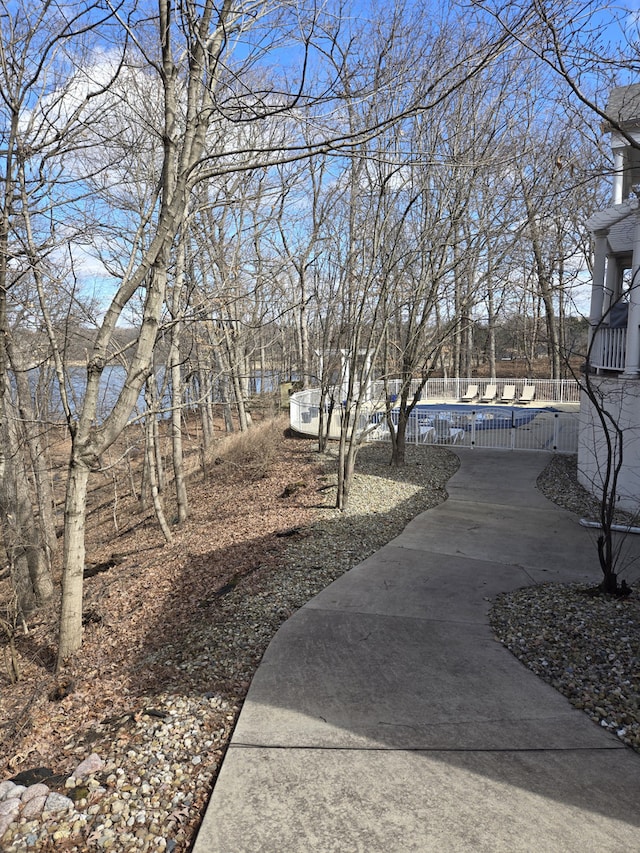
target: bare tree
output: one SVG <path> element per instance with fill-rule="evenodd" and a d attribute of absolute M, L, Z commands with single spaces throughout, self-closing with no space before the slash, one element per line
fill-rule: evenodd
<path fill-rule="evenodd" d="M 0 57 L 7 80 L 18 66 L 27 69 L 15 86 L 2 87 L 10 128 L 0 244 L 0 332 L 10 332 L 9 293 L 25 270 L 36 297 L 36 318 L 57 378 L 71 444 L 66 493 L 59 665 L 81 644 L 87 490 L 92 473 L 101 470 L 103 456 L 125 431 L 145 386 L 149 391 L 147 471 L 163 473 L 153 458 L 158 403 L 151 394 L 160 335 L 169 335 L 175 475 L 180 518 L 188 512 L 181 462 L 182 381 L 196 376 L 205 440 L 211 442 L 215 386 L 224 393 L 228 427 L 233 406 L 241 428 L 249 427 L 248 382 L 253 363 L 267 364 L 270 341 L 291 335 L 301 375 L 308 380 L 313 371 L 312 336 L 322 333 L 325 352 L 338 352 L 346 369 L 343 395 L 339 506 L 346 504 L 368 391 L 396 311 L 407 311 L 412 280 L 424 288 L 414 301 L 415 317 L 405 373 L 424 361 L 436 282 L 443 283 L 450 268 L 417 227 L 418 212 L 430 212 L 427 190 L 405 182 L 405 152 L 394 137 L 401 126 L 420 116 L 426 121 L 507 48 L 513 37 L 443 9 L 438 25 L 429 27 L 414 6 L 398 3 L 363 22 L 342 3 L 306 4 L 278 0 L 160 1 L 154 6 L 125 2 L 102 15 L 103 4 L 78 4 L 74 21 L 63 21 L 57 5 L 44 3 L 42 15 L 26 2 L 22 11 L 28 32 L 23 39 L 12 4 L 5 4 L 17 55 L 43 58 L 18 65 Z M 76 406 L 70 394 L 64 340 L 54 322 L 46 261 L 58 261 L 65 243 L 69 252 L 68 277 L 63 283 L 68 305 L 78 303 L 77 257 L 90 254 L 102 271 L 101 299 L 87 346 L 84 394 Z M 301 179 L 293 164 L 307 160 L 306 180 L 313 193 L 305 236 L 287 204 L 295 195 L 290 182 Z M 111 26 L 110 43 L 123 45 L 98 62 L 82 52 L 82 35 Z M 103 413 L 98 405 L 107 368 L 117 362 L 123 366 L 123 386 Z M 10 247 L 11 235 L 26 234 L 25 205 L 57 222 L 47 241 L 44 226 Z M 4 416 L 13 412 L 8 352 L 0 351 L 0 382 Z M 53 206 L 38 207 L 49 191 L 69 216 L 51 217 Z M 295 46 L 284 68 L 270 62 L 287 44 Z M 477 271 L 470 261 L 460 294 L 470 293 Z M 420 274 L 414 275 L 411 238 L 420 239 Z M 127 320 L 132 331 L 123 345 L 117 327 Z M 27 195 L 16 207 L 22 167 Z M 463 298 L 458 308 L 469 317 L 471 303 Z M 61 226 L 77 220 L 82 234 Z M 18 475 L 6 468 L 12 488 Z M 28 523 L 21 538 L 33 537 Z"/>
<path fill-rule="evenodd" d="M 149 210 L 139 236 L 148 238 L 137 242 L 127 270 L 107 308 L 88 359 L 86 392 L 78 418 L 71 424 L 72 446 L 65 505 L 64 571 L 59 644 L 59 662 L 63 662 L 80 646 L 81 636 L 85 521 L 87 485 L 91 471 L 99 467 L 101 455 L 121 434 L 152 368 L 152 358 L 166 293 L 171 247 L 183 221 L 194 172 L 206 152 L 207 135 L 215 110 L 214 99 L 222 68 L 220 61 L 228 35 L 242 25 L 242 16 L 226 1 L 218 10 L 212 2 L 186 9 L 184 17 L 173 20 L 175 9 L 170 0 L 160 0 L 156 47 L 151 54 L 139 43 L 145 59 L 155 71 L 162 93 L 162 120 L 158 130 L 162 145 L 161 164 L 157 195 L 157 211 Z M 111 411 L 99 426 L 95 425 L 100 379 L 109 357 L 109 350 L 118 319 L 141 287 L 144 293 L 142 320 L 129 362 L 123 387 Z M 130 22 L 126 24 L 134 41 L 138 36 Z M 182 60 L 187 47 L 188 66 Z"/>
<path fill-rule="evenodd" d="M 327 152 L 353 150 L 404 115 L 428 108 L 429 93 L 410 84 L 407 68 L 405 96 L 394 111 L 350 127 L 340 118 L 339 99 L 345 100 L 329 76 L 306 76 L 310 58 L 318 64 L 342 37 L 331 14 L 280 2 L 257 3 L 246 0 L 178 4 L 160 0 L 158 18 L 148 17 L 144 8 L 122 7 L 116 14 L 130 41 L 126 74 L 121 74 L 118 86 L 111 86 L 103 102 L 111 108 L 118 133 L 127 133 L 126 117 L 134 117 L 136 103 L 127 85 L 131 78 L 155 81 L 157 94 L 148 100 L 160 109 L 140 137 L 156 177 L 138 210 L 124 209 L 127 193 L 122 192 L 122 204 L 112 215 L 115 225 L 125 213 L 129 214 L 128 257 L 123 263 L 88 355 L 86 391 L 79 413 L 70 422 L 72 449 L 66 494 L 63 593 L 60 627 L 59 659 L 61 663 L 80 646 L 87 486 L 91 472 L 99 468 L 101 454 L 120 436 L 152 369 L 154 348 L 162 318 L 176 238 L 185 220 L 189 197 L 197 183 L 219 180 L 225 175 L 258 170 Z M 137 336 L 128 349 L 125 383 L 112 408 L 98 424 L 96 418 L 101 376 L 112 355 L 115 329 L 128 307 L 139 299 L 141 307 Z M 269 127 L 294 110 L 310 111 L 317 105 L 320 131 L 311 143 L 303 139 L 274 144 Z M 264 60 L 266 45 L 281 45 L 294 38 L 300 46 L 301 76 L 289 68 L 268 78 L 255 74 L 252 66 Z M 243 380 L 238 349 L 238 318 L 223 317 L 216 344 L 235 369 L 231 381 L 239 385 Z M 369 73 L 364 65 L 359 70 L 357 90 L 350 95 L 364 98 L 379 86 L 380 66 Z M 485 64 L 488 41 L 475 42 L 466 57 L 455 64 L 461 69 L 470 56 L 479 64 Z M 110 150 L 100 124 L 87 124 L 88 141 Z M 235 273 L 227 258 L 218 258 L 225 282 L 233 283 Z M 101 199 L 109 199 L 109 193 L 100 193 L 99 178 L 105 173 L 96 171 L 94 183 Z M 244 391 L 236 386 L 235 401 L 244 401 Z M 242 42 L 242 50 L 234 60 L 234 44 Z M 396 82 L 395 75 L 387 69 L 383 79 Z M 265 135 L 249 130 L 263 125 Z M 127 175 L 122 176 L 122 190 L 128 188 Z M 394 36 L 394 16 L 387 31 Z M 249 417 L 239 404 L 239 418 Z M 444 86 L 451 72 L 443 72 Z"/>
<path fill-rule="evenodd" d="M 0 391 L 5 458 L 2 473 L 4 543 L 12 551 L 18 546 L 28 557 L 33 595 L 38 602 L 49 599 L 53 591 L 49 562 L 55 547 L 55 529 L 52 508 L 52 496 L 42 454 L 42 424 L 36 424 L 25 370 L 38 365 L 21 350 L 15 332 L 22 325 L 40 350 L 42 362 L 53 357 L 64 403 L 66 391 L 61 368 L 60 348 L 54 340 L 51 310 L 42 311 L 44 290 L 49 284 L 54 295 L 59 291 L 59 279 L 51 274 L 51 258 L 62 242 L 57 224 L 86 191 L 72 188 L 62 172 L 62 165 L 82 145 L 82 126 L 79 118 L 88 99 L 101 93 L 110 78 L 108 72 L 99 83 L 84 77 L 73 99 L 68 98 L 75 72 L 83 60 L 87 32 L 107 27 L 113 15 L 96 2 L 77 3 L 67 17 L 54 2 L 33 3 L 25 2 L 0 4 L 0 110 L 3 130 L 0 148 L 3 164 L 0 192 Z M 35 507 L 25 477 L 30 466 L 36 490 Z M 13 388 L 19 401 L 16 408 L 13 399 Z M 69 228 L 64 238 L 72 237 Z"/>
<path fill-rule="evenodd" d="M 594 477 L 591 487 L 598 500 L 598 517 L 597 526 L 601 529 L 596 538 L 598 558 L 603 577 L 600 587 L 602 593 L 625 596 L 631 591 L 625 580 L 619 580 L 623 550 L 624 536 L 615 536 L 618 531 L 624 532 L 625 525 L 618 522 L 618 503 L 621 476 L 625 455 L 626 431 L 620 425 L 619 414 L 624 404 L 625 386 L 619 382 L 609 383 L 606 376 L 598 376 L 592 366 L 592 362 L 599 331 L 609 325 L 610 318 L 623 297 L 614 299 L 592 330 L 582 372 L 578 373 L 569 361 L 569 367 L 590 403 L 589 416 L 592 421 L 593 454 L 597 454 Z M 631 281 L 630 289 L 637 288 L 638 284 Z"/>

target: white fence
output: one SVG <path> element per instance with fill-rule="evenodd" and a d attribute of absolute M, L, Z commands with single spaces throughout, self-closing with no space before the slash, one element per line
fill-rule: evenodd
<path fill-rule="evenodd" d="M 574 380 L 535 379 L 531 380 L 515 379 L 504 379 L 500 380 L 469 378 L 453 379 L 434 378 L 428 380 L 421 395 L 422 401 L 427 402 L 434 400 L 460 400 L 470 384 L 477 385 L 480 399 L 489 385 L 497 385 L 497 395 L 499 399 L 505 386 L 512 385 L 516 387 L 516 398 L 520 397 L 523 386 L 535 386 L 535 399 L 544 401 L 550 404 L 557 403 L 580 403 L 580 384 Z M 372 383 L 372 390 L 369 396 L 373 399 L 384 398 L 384 387 L 382 382 Z M 387 383 L 391 394 L 399 394 L 400 382 L 395 380 Z M 418 380 L 414 380 L 409 396 L 414 394 L 419 385 Z"/>
<path fill-rule="evenodd" d="M 498 384 L 498 397 L 503 385 L 516 385 L 517 398 L 524 383 L 536 386 L 536 402 L 527 406 L 475 405 L 438 410 L 438 402 L 444 406 L 459 401 L 470 383 L 478 385 L 481 397 L 489 380 L 430 380 L 421 401 L 421 406 L 410 415 L 406 431 L 407 443 L 442 444 L 475 448 L 536 450 L 560 453 L 577 453 L 579 421 L 579 411 L 552 411 L 554 404 L 578 403 L 580 390 L 577 382 L 542 380 L 525 383 L 521 380 L 502 380 Z M 317 436 L 320 424 L 320 390 L 312 389 L 293 394 L 290 401 L 290 422 L 293 429 L 302 434 Z M 365 441 L 390 441 L 390 434 L 384 411 L 383 397 L 378 387 L 373 386 L 355 427 Z M 323 426 L 331 438 L 338 438 L 342 420 L 348 416 L 342 403 L 336 402 L 329 423 Z M 327 410 L 324 421 L 329 421 Z"/>
<path fill-rule="evenodd" d="M 469 407 L 469 411 L 433 410 L 426 415 L 424 410 L 412 413 L 407 424 L 406 439 L 407 443 L 438 444 L 476 448 L 514 450 L 533 450 L 573 454 L 577 453 L 579 422 L 579 412 L 556 412 L 537 409 L 510 409 L 484 406 L 478 409 Z M 368 440 L 390 441 L 389 427 L 384 422 L 365 433 Z"/>

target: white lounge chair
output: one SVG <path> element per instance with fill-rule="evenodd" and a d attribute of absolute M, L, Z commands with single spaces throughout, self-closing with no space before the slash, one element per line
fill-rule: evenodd
<path fill-rule="evenodd" d="M 496 399 L 497 395 L 497 384 L 490 384 L 486 386 L 485 391 L 480 400 L 480 402 L 487 403 L 492 402 Z"/>
<path fill-rule="evenodd" d="M 506 385 L 503 387 L 503 391 L 501 399 L 501 403 L 511 403 L 515 401 L 516 395 L 516 389 L 515 385 Z"/>
<path fill-rule="evenodd" d="M 429 444 L 437 442 L 437 433 L 431 421 L 425 421 L 423 422 L 419 422 L 419 439 L 421 442 Z"/>
<path fill-rule="evenodd" d="M 464 434 L 463 428 L 453 427 L 449 419 L 436 417 L 433 421 L 433 430 L 435 434 L 435 441 L 438 443 L 449 443 L 453 444 L 459 441 Z"/>
<path fill-rule="evenodd" d="M 526 404 L 532 402 L 535 396 L 536 391 L 535 386 L 525 385 L 522 390 L 522 392 L 518 402 L 521 404 Z"/>
<path fill-rule="evenodd" d="M 460 398 L 460 402 L 471 402 L 478 397 L 478 385 L 474 384 L 470 384 L 467 388 L 466 393 Z"/>

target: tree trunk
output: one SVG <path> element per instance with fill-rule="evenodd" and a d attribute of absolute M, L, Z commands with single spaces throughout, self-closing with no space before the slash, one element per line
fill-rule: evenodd
<path fill-rule="evenodd" d="M 72 454 L 69 469 L 65 505 L 64 572 L 62 582 L 62 602 L 60 618 L 60 634 L 58 654 L 58 669 L 82 645 L 83 582 L 85 555 L 86 498 L 90 470 L 80 457 L 76 448 L 72 448 Z"/>
<path fill-rule="evenodd" d="M 146 512 L 148 505 L 148 496 L 150 493 L 150 485 L 148 457 L 146 450 L 146 439 L 145 437 L 144 446 L 144 452 L 141 476 L 139 499 L 140 509 L 142 512 Z"/>
<path fill-rule="evenodd" d="M 172 445 L 172 458 L 179 523 L 184 522 L 188 516 L 188 501 L 184 470 L 184 462 L 182 436 L 182 409 L 181 376 L 178 341 L 173 338 L 177 331 L 174 326 L 170 359 L 172 404 L 171 423 Z"/>
<path fill-rule="evenodd" d="M 306 270 L 304 264 L 301 263 L 297 268 L 299 283 L 300 295 L 297 319 L 297 328 L 299 340 L 299 362 L 301 366 L 303 389 L 310 388 L 312 383 L 308 321 L 308 316 L 307 303 L 308 299 L 306 289 Z"/>
<path fill-rule="evenodd" d="M 184 280 L 185 254 L 185 244 L 182 231 L 179 242 L 176 274 L 171 299 L 171 308 L 173 320 L 170 343 L 169 362 L 171 385 L 171 417 L 172 461 L 179 523 L 183 523 L 188 518 L 188 501 L 184 470 L 184 462 L 182 438 L 183 406 L 181 360 L 180 356 L 182 327 L 182 311 L 180 303 Z"/>
<path fill-rule="evenodd" d="M 166 478 L 164 462 L 162 451 L 162 445 L 160 439 L 160 419 L 158 411 L 158 397 L 155 385 L 155 376 L 152 376 L 150 380 L 153 384 L 152 397 L 152 407 L 154 415 L 150 422 L 152 433 L 152 443 L 154 455 L 154 468 L 157 487 L 160 493 L 166 493 Z"/>
<path fill-rule="evenodd" d="M 161 500 L 156 466 L 157 462 L 156 441 L 156 434 L 154 426 L 157 416 L 153 402 L 155 393 L 153 386 L 155 380 L 152 376 L 148 381 L 145 396 L 147 404 L 146 423 L 146 444 L 147 466 L 151 495 L 155 514 L 164 537 L 167 543 L 172 542 L 173 538 L 165 515 Z"/>
<path fill-rule="evenodd" d="M 487 276 L 488 299 L 487 303 L 488 313 L 488 330 L 487 351 L 489 378 L 495 381 L 496 375 L 496 363 L 497 359 L 496 352 L 496 319 L 494 290 L 492 278 L 493 272 L 490 261 Z"/>
<path fill-rule="evenodd" d="M 323 387 L 321 393 L 319 407 L 318 449 L 320 453 L 326 452 L 329 441 L 329 437 L 335 404 L 335 399 L 333 395 L 329 396 L 328 390 Z"/>
<path fill-rule="evenodd" d="M 341 442 L 338 461 L 338 486 L 336 500 L 336 507 L 343 511 L 346 509 L 355 471 L 355 464 L 357 452 L 356 446 L 352 436 L 348 444 Z M 343 416 L 348 419 L 346 411 Z"/>
<path fill-rule="evenodd" d="M 405 455 L 406 451 L 406 430 L 407 420 L 401 411 L 398 418 L 398 423 L 392 445 L 391 465 L 395 467 L 403 467 L 406 463 Z"/>
<path fill-rule="evenodd" d="M 18 546 L 11 546 L 8 553 L 9 569 L 12 587 L 14 591 L 18 612 L 23 619 L 33 611 L 37 604 L 29 569 L 29 562 L 25 548 Z"/>
<path fill-rule="evenodd" d="M 57 542 L 53 491 L 47 469 L 47 456 L 42 441 L 42 424 L 39 423 L 33 410 L 30 387 L 26 372 L 21 363 L 15 364 L 16 355 L 12 346 L 8 346 L 9 359 L 14 365 L 14 372 L 19 411 L 25 434 L 35 485 L 39 525 L 42 535 L 42 543 L 46 551 L 47 563 L 51 566 L 53 556 L 57 550 Z"/>
<path fill-rule="evenodd" d="M 236 410 L 238 414 L 239 428 L 241 432 L 247 431 L 249 427 L 249 421 L 244 401 L 242 385 L 236 369 L 232 368 L 232 373 L 231 377 L 233 390 L 236 404 Z"/>
<path fill-rule="evenodd" d="M 19 595 L 21 607 L 26 614 L 32 607 L 33 603 L 46 604 L 53 597 L 53 580 L 43 544 L 41 531 L 34 517 L 30 488 L 23 462 L 11 403 L 5 397 L 2 408 L 3 412 L 1 431 L 2 445 L 0 449 L 0 518 L 2 526 L 2 535 L 10 564 L 15 567 L 16 577 L 20 585 Z M 32 588 L 27 591 L 27 584 Z"/>
<path fill-rule="evenodd" d="M 213 372 L 210 368 L 204 368 L 201 363 L 201 357 L 198 353 L 198 360 L 197 379 L 199 388 L 198 403 L 198 410 L 200 417 L 203 435 L 203 448 L 206 454 L 213 441 L 214 432 L 213 399 L 212 401 L 213 392 L 211 385 L 207 377 Z"/>
<path fill-rule="evenodd" d="M 560 346 L 558 334 L 558 327 L 555 315 L 551 287 L 546 279 L 540 282 L 542 300 L 545 308 L 545 318 L 547 330 L 547 348 L 551 369 L 551 379 L 560 379 Z"/>

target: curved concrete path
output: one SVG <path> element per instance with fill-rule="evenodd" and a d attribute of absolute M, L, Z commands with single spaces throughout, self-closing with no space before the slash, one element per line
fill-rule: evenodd
<path fill-rule="evenodd" d="M 323 591 L 285 623 L 271 643 L 254 678 L 197 840 L 193 853 L 329 853 L 394 853 L 398 851 L 582 851 L 640 851 L 640 758 L 528 670 L 493 638 L 487 618 L 490 599 L 499 592 L 547 581 L 599 580 L 593 539 L 573 515 L 557 508 L 537 491 L 534 481 L 549 459 L 543 454 L 461 450 L 461 468 L 448 483 L 449 500 L 414 519 L 400 536 Z"/>

